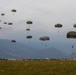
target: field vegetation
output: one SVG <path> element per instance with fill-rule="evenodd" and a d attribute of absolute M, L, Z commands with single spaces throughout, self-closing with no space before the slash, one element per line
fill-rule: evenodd
<path fill-rule="evenodd" d="M 76 60 L 0 60 L 0 75 L 76 75 Z"/>

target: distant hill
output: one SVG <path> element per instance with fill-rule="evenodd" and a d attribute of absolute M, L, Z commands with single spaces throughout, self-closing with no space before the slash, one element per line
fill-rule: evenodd
<path fill-rule="evenodd" d="M 36 49 L 37 51 L 37 49 L 24 45 L 16 42 L 16 43 L 10 41 L 12 40 L 8 40 L 0 39 L 0 58 L 13 58 L 18 59 L 27 58 L 31 58 L 29 57 Z"/>
<path fill-rule="evenodd" d="M 5 40 L 7 39 L 3 40 L 5 39 L 0 39 L 0 58 L 8 58 L 21 59 L 44 59 L 48 58 L 51 59 L 49 58 L 56 59 L 60 59 L 68 57 L 66 55 L 66 54 L 57 49 L 53 47 L 45 49 L 38 49 L 28 46 L 15 42 L 16 43 L 12 42 L 10 41 L 12 40 Z"/>
<path fill-rule="evenodd" d="M 60 59 L 67 58 L 67 55 L 61 51 L 53 47 L 52 47 L 50 48 L 49 48 L 37 51 L 30 57 L 34 59 L 36 58 L 37 59 Z M 34 55 L 34 56 L 33 57 L 33 55 Z"/>

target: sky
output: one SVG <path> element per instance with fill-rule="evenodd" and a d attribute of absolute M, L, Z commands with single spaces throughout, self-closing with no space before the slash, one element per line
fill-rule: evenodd
<path fill-rule="evenodd" d="M 47 45 L 47 48 L 52 47 L 54 47 L 58 49 L 63 51 L 64 52 L 69 52 L 67 53 L 72 52 L 76 50 L 75 44 L 76 46 L 76 39 L 67 39 L 66 36 L 67 32 L 72 31 L 76 31 L 75 27 L 74 29 L 72 25 L 76 23 L 76 1 L 74 0 L 0 0 L 0 14 L 3 13 L 5 13 L 5 16 L 0 16 L 0 21 L 1 19 L 0 26 L 1 27 L 3 28 L 1 29 L 0 30 L 0 39 L 7 39 L 11 40 L 14 39 L 18 42 L 23 44 L 28 45 L 39 48 L 46 48 L 45 45 Z M 50 40 L 48 41 L 40 41 L 39 38 L 43 36 L 49 36 L 50 38 Z M 63 25 L 63 27 L 58 29 L 59 28 L 55 28 L 54 25 L 56 24 L 59 23 Z M 30 20 L 34 23 L 31 25 L 28 25 L 25 23 L 29 20 Z M 4 25 L 4 22 L 8 22 L 6 23 L 12 22 L 13 24 L 12 26 L 6 25 Z M 32 35 L 33 37 L 32 39 L 28 39 L 25 37 L 29 35 Z M 14 13 L 10 11 L 13 9 L 15 9 L 18 11 Z M 30 31 L 31 32 L 27 32 L 26 29 L 29 28 L 29 26 L 30 26 Z M 74 49 L 71 48 L 72 45 L 74 45 Z M 58 32 L 59 30 L 59 34 Z"/>

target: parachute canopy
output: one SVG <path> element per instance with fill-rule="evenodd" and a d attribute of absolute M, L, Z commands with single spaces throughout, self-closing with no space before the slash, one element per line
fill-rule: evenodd
<path fill-rule="evenodd" d="M 34 22 L 30 21 L 25 22 L 28 24 L 32 24 Z"/>
<path fill-rule="evenodd" d="M 76 38 L 76 32 L 75 31 L 71 31 L 67 33 L 67 38 Z"/>
<path fill-rule="evenodd" d="M 14 23 L 10 22 L 9 21 L 8 25 L 12 25 Z"/>
<path fill-rule="evenodd" d="M 32 37 L 33 36 L 29 35 L 25 38 L 31 39 Z"/>
<path fill-rule="evenodd" d="M 74 24 L 73 27 L 76 28 L 76 24 Z"/>
<path fill-rule="evenodd" d="M 7 24 L 7 22 L 4 22 L 4 24 Z"/>
<path fill-rule="evenodd" d="M 15 9 L 10 10 L 13 12 L 17 12 L 17 10 Z"/>
<path fill-rule="evenodd" d="M 26 31 L 30 31 L 29 27 L 28 29 L 27 27 Z"/>
<path fill-rule="evenodd" d="M 39 40 L 44 41 L 50 40 L 51 39 L 47 36 L 42 36 L 44 37 L 40 37 Z"/>
<path fill-rule="evenodd" d="M 55 27 L 60 28 L 64 25 L 61 24 L 55 24 Z"/>
<path fill-rule="evenodd" d="M 1 16 L 4 16 L 6 14 L 2 13 L 1 12 Z"/>
<path fill-rule="evenodd" d="M 0 29 L 2 29 L 1 26 Z"/>
<path fill-rule="evenodd" d="M 11 42 L 15 43 L 17 41 L 15 40 L 11 40 Z"/>

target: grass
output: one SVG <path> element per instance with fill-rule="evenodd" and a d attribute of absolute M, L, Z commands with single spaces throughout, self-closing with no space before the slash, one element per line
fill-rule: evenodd
<path fill-rule="evenodd" d="M 76 75 L 76 60 L 15 60 L 17 61 L 9 60 L 0 60 L 0 75 Z"/>

